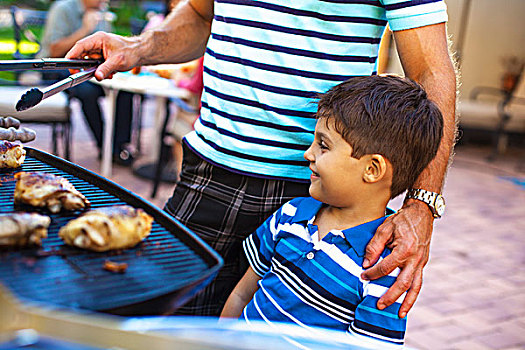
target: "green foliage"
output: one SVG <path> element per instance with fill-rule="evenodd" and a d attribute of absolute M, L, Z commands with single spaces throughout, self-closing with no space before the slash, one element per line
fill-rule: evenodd
<path fill-rule="evenodd" d="M 117 16 L 116 22 L 113 24 L 117 28 L 130 28 L 130 23 L 132 18 L 145 19 L 145 14 L 140 5 L 141 1 L 137 0 L 129 0 L 125 1 L 121 1 L 117 3 L 111 4 L 110 11 L 114 12 Z"/>
<path fill-rule="evenodd" d="M 15 5 L 19 7 L 30 8 L 40 10 L 47 10 L 52 2 L 52 0 L 1 0 L 0 3 L 1 7 L 8 7 L 12 5 Z"/>
<path fill-rule="evenodd" d="M 0 71 L 0 80 L 14 81 L 16 80 L 15 75 L 15 73 L 10 71 Z M 13 58 L 12 53 L 0 53 L 0 60 L 12 60 Z M 0 33 L 0 41 L 1 41 L 3 37 L 1 36 L 2 34 Z M 11 37 L 9 38 L 12 38 L 12 34 Z"/>
<path fill-rule="evenodd" d="M 15 80 L 15 74 L 14 72 L 6 71 L 1 71 L 0 74 L 0 80 L 6 80 L 11 81 Z M 0 60 L 8 60 L 12 59 L 12 54 L 2 53 L 0 53 Z"/>
<path fill-rule="evenodd" d="M 5 40 L 9 40 L 13 39 L 13 35 L 14 35 L 12 27 L 0 27 L 0 41 Z"/>

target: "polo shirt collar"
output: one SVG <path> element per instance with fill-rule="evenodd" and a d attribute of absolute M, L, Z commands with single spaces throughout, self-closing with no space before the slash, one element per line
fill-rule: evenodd
<path fill-rule="evenodd" d="M 375 233 L 377 229 L 384 221 L 387 217 L 395 213 L 394 211 L 387 207 L 385 216 L 345 230 L 342 230 L 343 235 L 359 256 L 364 256 L 366 247 L 368 243 Z M 296 212 L 296 214 L 291 221 L 297 223 L 302 222 L 311 222 L 314 217 L 322 207 L 323 203 L 313 198 L 307 198 L 308 204 Z"/>
<path fill-rule="evenodd" d="M 366 247 L 374 235 L 378 227 L 383 223 L 386 218 L 395 213 L 391 209 L 387 208 L 386 215 L 382 217 L 342 231 L 346 239 L 358 255 L 359 256 L 365 256 Z"/>

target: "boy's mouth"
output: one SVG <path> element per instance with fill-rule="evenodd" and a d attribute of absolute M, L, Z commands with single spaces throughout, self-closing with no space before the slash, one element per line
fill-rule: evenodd
<path fill-rule="evenodd" d="M 311 168 L 310 169 L 311 171 L 313 176 L 315 177 L 319 177 L 319 174 L 316 172 Z"/>

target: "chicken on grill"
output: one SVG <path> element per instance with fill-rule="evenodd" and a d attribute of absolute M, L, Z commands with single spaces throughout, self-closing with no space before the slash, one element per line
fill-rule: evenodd
<path fill-rule="evenodd" d="M 107 207 L 89 211 L 78 218 L 71 221 L 60 229 L 59 236 L 64 240 L 66 244 L 75 246 L 81 248 L 100 252 L 104 251 L 131 248 L 136 245 L 149 235 L 152 225 L 153 218 L 141 209 L 136 209 L 131 206 L 121 206 Z"/>
<path fill-rule="evenodd" d="M 16 168 L 22 165 L 24 161 L 26 156 L 26 152 L 21 145 L 12 143 L 8 141 L 0 140 L 0 168 Z"/>
<path fill-rule="evenodd" d="M 47 208 L 51 213 L 57 213 L 63 210 L 76 210 L 91 206 L 90 203 L 83 194 L 76 190 L 74 186 L 65 178 L 51 174 L 40 172 L 19 172 L 14 175 L 17 182 L 15 187 L 14 198 L 15 204 L 25 204 L 37 207 Z"/>
<path fill-rule="evenodd" d="M 47 228 L 49 227 L 51 220 L 48 216 L 41 215 L 34 213 L 11 213 L 13 214 L 0 215 L 0 246 L 18 246 L 41 245 L 41 239 L 46 238 L 47 236 Z"/>

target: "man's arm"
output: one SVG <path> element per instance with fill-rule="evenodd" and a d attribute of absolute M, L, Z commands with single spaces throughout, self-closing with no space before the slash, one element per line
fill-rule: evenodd
<path fill-rule="evenodd" d="M 102 55 L 106 61 L 97 68 L 95 76 L 98 80 L 108 78 L 116 72 L 129 70 L 135 66 L 142 65 L 165 63 L 178 63 L 190 61 L 203 55 L 210 32 L 213 15 L 213 0 L 191 0 L 183 2 L 175 8 L 161 25 L 136 37 L 124 37 L 103 32 L 99 32 L 77 42 L 73 48 L 67 53 L 66 58 L 82 58 L 86 56 Z"/>
<path fill-rule="evenodd" d="M 257 282 L 262 278 L 257 275 L 251 267 L 249 267 L 245 274 L 236 286 L 228 298 L 220 316 L 222 318 L 238 318 L 241 314 L 244 308 L 249 302 L 252 298 L 258 288 Z"/>
<path fill-rule="evenodd" d="M 414 187 L 436 192 L 441 192 L 448 165 L 453 149 L 456 132 L 455 107 L 456 87 L 456 74 L 448 49 L 445 23 L 413 29 L 393 32 L 399 54 L 406 76 L 420 83 L 425 89 L 430 99 L 436 103 L 442 112 L 444 120 L 444 134 L 437 155 L 417 179 Z M 426 204 L 417 200 L 410 199 L 405 201 L 402 210 L 397 214 L 386 220 L 384 224 L 378 228 L 377 233 L 368 245 L 363 267 L 367 268 L 376 263 L 388 242 L 393 249 L 391 254 L 379 263 L 365 271 L 362 276 L 365 279 L 376 279 L 391 272 L 398 266 L 402 269 L 395 283 L 379 300 L 377 305 L 380 310 L 393 303 L 408 289 L 408 292 L 399 311 L 399 316 L 403 318 L 413 305 L 421 289 L 423 269 L 428 260 L 430 239 L 432 234 L 433 216 Z"/>

